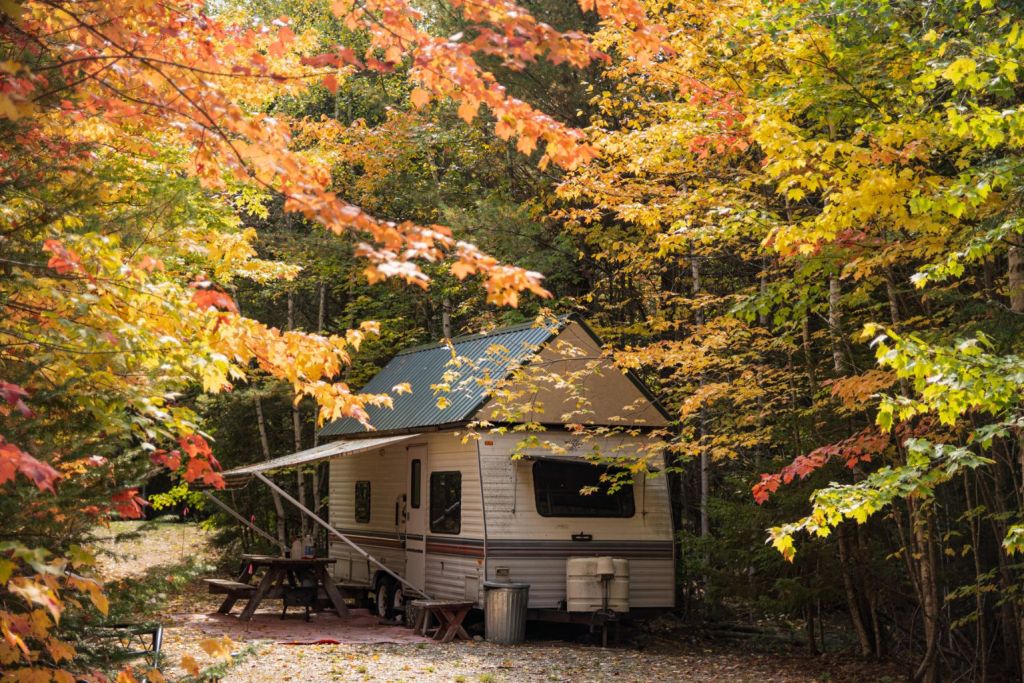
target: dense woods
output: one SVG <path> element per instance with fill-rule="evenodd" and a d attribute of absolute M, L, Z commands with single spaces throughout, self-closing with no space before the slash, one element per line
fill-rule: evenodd
<path fill-rule="evenodd" d="M 260 0 L 256 2 L 0 0 L 0 655 L 3 680 L 69 680 L 91 666 L 75 648 L 76 635 L 111 609 L 87 539 L 97 523 L 143 514 L 154 474 L 172 475 L 174 489 L 153 499 L 163 504 L 189 497 L 188 485 L 222 486 L 219 469 L 314 446 L 317 424 L 390 401 L 357 390 L 397 349 L 413 344 L 552 314 L 580 314 L 602 335 L 617 363 L 640 374 L 676 420 L 668 453 L 679 546 L 679 607 L 688 620 L 781 620 L 799 631 L 807 649 L 902 662 L 910 680 L 1024 680 L 1024 463 L 1021 334 L 1024 324 L 1024 104 L 1020 84 L 1024 15 L 1017 4 L 985 0 L 726 0 L 722 2 L 529 2 Z M 287 520 L 278 501 L 252 495 L 236 504 L 285 539 Z M 313 467 L 290 483 L 300 500 L 322 506 L 326 477 Z"/>

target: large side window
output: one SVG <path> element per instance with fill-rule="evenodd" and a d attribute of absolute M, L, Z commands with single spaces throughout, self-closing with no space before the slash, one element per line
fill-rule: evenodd
<path fill-rule="evenodd" d="M 355 482 L 355 521 L 359 523 L 369 523 L 371 512 L 371 481 L 363 480 Z"/>
<path fill-rule="evenodd" d="M 430 529 L 431 533 L 459 534 L 461 530 L 461 509 L 462 481 L 461 472 L 454 471 L 434 472 L 430 475 L 429 509 L 430 515 Z"/>
<path fill-rule="evenodd" d="M 539 514 L 545 517 L 631 517 L 635 514 L 634 492 L 631 484 L 623 484 L 614 493 L 609 493 L 609 484 L 600 480 L 602 473 L 606 471 L 604 467 L 584 462 L 559 462 L 547 460 L 538 460 L 533 465 L 533 473 L 536 507 Z"/>
<path fill-rule="evenodd" d="M 421 504 L 421 482 L 422 478 L 421 471 L 421 460 L 417 459 L 411 460 L 410 481 L 410 504 L 412 508 L 418 509 Z"/>

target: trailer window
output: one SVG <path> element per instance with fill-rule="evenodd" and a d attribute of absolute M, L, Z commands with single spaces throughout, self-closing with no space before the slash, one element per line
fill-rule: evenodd
<path fill-rule="evenodd" d="M 410 504 L 412 508 L 416 509 L 420 508 L 421 502 L 421 460 L 415 459 L 411 461 L 410 482 Z"/>
<path fill-rule="evenodd" d="M 355 483 L 355 521 L 359 523 L 369 523 L 371 511 L 371 481 L 361 480 Z"/>
<path fill-rule="evenodd" d="M 461 472 L 455 471 L 433 472 L 430 477 L 430 497 L 429 501 L 430 515 L 430 529 L 432 533 L 459 534 L 461 530 Z"/>
<path fill-rule="evenodd" d="M 533 464 L 533 473 L 536 507 L 539 514 L 545 517 L 602 517 L 625 518 L 632 517 L 635 512 L 634 494 L 632 484 L 623 484 L 613 493 L 608 492 L 608 484 L 600 479 L 605 469 L 594 464 L 578 462 L 558 462 L 539 460 Z M 588 494 L 580 492 L 584 489 L 597 489 Z"/>

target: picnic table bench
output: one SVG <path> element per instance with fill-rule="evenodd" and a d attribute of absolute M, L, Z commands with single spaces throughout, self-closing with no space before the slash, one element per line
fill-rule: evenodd
<path fill-rule="evenodd" d="M 226 596 L 217 611 L 223 614 L 229 614 L 231 610 L 237 601 L 243 598 L 250 598 L 256 590 L 256 586 L 238 581 L 228 579 L 212 578 L 206 578 L 202 580 L 207 584 L 209 594 L 222 594 Z"/>
<path fill-rule="evenodd" d="M 250 620 L 263 599 L 282 599 L 286 611 L 289 604 L 301 605 L 309 608 L 321 590 L 340 616 L 347 616 L 348 611 L 343 599 L 328 573 L 327 566 L 336 562 L 336 558 L 291 558 L 247 554 L 241 556 L 242 568 L 236 580 L 213 578 L 204 579 L 211 594 L 223 594 L 225 597 L 217 612 L 228 615 L 238 600 L 247 599 L 246 605 L 238 618 L 244 621 Z M 258 584 L 249 583 L 260 568 L 267 569 Z M 305 577 L 304 582 L 296 577 Z M 308 585 L 297 585 L 301 582 Z"/>
<path fill-rule="evenodd" d="M 470 601 L 415 600 L 410 604 L 419 611 L 414 626 L 414 632 L 423 636 L 431 635 L 435 639 L 445 644 L 457 639 L 469 641 L 470 637 L 461 624 L 468 613 L 473 608 L 474 603 Z M 435 618 L 438 623 L 436 629 L 430 624 Z"/>

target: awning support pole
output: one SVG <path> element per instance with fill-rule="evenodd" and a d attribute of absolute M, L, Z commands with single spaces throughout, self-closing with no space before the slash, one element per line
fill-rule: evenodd
<path fill-rule="evenodd" d="M 282 552 L 288 549 L 280 541 L 252 523 L 237 512 L 225 503 L 221 501 L 210 491 L 204 491 L 205 496 L 217 505 L 223 510 L 247 527 L 259 535 L 281 548 Z"/>
<path fill-rule="evenodd" d="M 427 599 L 432 598 L 420 588 L 412 584 L 369 554 L 363 549 L 310 510 L 285 491 L 259 472 L 253 472 L 253 475 L 304 513 L 313 521 L 341 540 L 352 548 L 368 561 L 401 583 Z"/>

